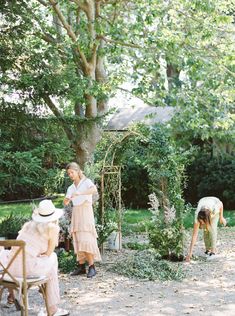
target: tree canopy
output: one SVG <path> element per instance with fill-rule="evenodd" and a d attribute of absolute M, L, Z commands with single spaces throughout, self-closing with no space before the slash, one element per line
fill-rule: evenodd
<path fill-rule="evenodd" d="M 189 130 L 193 136 L 208 139 L 212 137 L 229 137 L 234 140 L 234 47 L 234 0 L 194 1 L 183 0 L 161 1 L 139 0 L 135 1 L 95 0 L 58 0 L 4 1 L 0 2 L 1 24 L 1 45 L 0 63 L 2 87 L 2 93 L 13 98 L 17 94 L 22 102 L 40 115 L 43 107 L 49 109 L 49 114 L 55 116 L 62 127 L 76 153 L 77 160 L 83 165 L 91 156 L 100 137 L 102 119 L 108 111 L 107 104 L 108 98 L 119 88 L 123 89 L 122 83 L 128 82 L 132 84 L 129 92 L 140 97 L 150 105 L 171 105 L 180 109 L 175 119 L 175 131 L 183 136 Z"/>

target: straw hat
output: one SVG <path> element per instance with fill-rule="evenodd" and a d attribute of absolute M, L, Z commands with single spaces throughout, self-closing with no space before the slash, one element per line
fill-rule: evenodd
<path fill-rule="evenodd" d="M 38 207 L 34 209 L 33 213 L 32 218 L 35 222 L 39 222 L 43 223 L 55 221 L 59 219 L 63 214 L 63 209 L 60 209 L 56 208 L 51 200 L 44 200 L 40 202 Z"/>

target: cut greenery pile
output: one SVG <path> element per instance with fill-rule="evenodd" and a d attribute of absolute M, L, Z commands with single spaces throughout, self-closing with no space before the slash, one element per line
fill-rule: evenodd
<path fill-rule="evenodd" d="M 125 255 L 125 260 L 118 260 L 109 270 L 120 274 L 129 277 L 133 277 L 138 278 L 144 280 L 163 280 L 161 281 L 170 280 L 175 280 L 179 281 L 183 279 L 185 275 L 179 263 L 175 263 L 164 260 L 162 260 L 158 253 L 153 250 L 149 249 L 147 250 L 131 252 L 127 257 Z"/>

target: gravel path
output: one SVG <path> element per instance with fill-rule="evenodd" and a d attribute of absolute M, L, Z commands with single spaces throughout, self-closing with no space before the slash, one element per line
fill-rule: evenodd
<path fill-rule="evenodd" d="M 98 272 L 97 276 L 91 280 L 87 279 L 86 276 L 72 277 L 61 274 L 60 281 L 62 300 L 61 307 L 68 309 L 71 316 L 83 315 L 81 316 L 136 315 L 147 316 L 151 315 L 164 316 L 170 315 L 215 316 L 235 316 L 235 228 L 221 228 L 219 234 L 220 243 L 218 247 L 220 254 L 216 260 L 209 262 L 202 260 L 193 261 L 189 264 L 183 263 L 182 264 L 187 277 L 181 282 L 172 281 L 162 282 L 141 281 L 124 277 L 107 271 L 106 268 L 118 257 L 123 256 L 124 261 L 127 253 L 126 250 L 119 253 L 113 252 L 106 252 L 102 264 L 97 268 Z M 30 307 L 29 316 L 35 316 L 43 306 L 43 302 L 37 290 L 31 290 L 29 295 Z M 0 310 L 0 315 L 3 316 L 7 315 L 20 316 L 20 313 L 15 311 L 14 307 L 6 309 L 4 306 L 6 295 L 5 293 Z M 200 239 L 196 245 L 195 254 L 200 255 L 203 251 L 202 235 Z"/>

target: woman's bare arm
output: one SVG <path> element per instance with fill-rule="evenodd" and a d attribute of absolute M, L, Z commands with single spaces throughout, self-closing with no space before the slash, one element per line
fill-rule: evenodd
<path fill-rule="evenodd" d="M 186 261 L 189 262 L 190 262 L 191 256 L 192 258 L 193 249 L 197 239 L 199 227 L 199 222 L 195 223 L 194 224 L 194 225 L 192 237 L 190 246 L 188 256 L 187 254 Z"/>
<path fill-rule="evenodd" d="M 223 203 L 221 202 L 220 210 L 219 217 L 220 224 L 223 224 L 225 227 L 227 223 L 225 218 L 223 216 Z"/>

